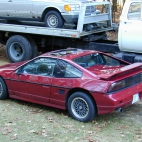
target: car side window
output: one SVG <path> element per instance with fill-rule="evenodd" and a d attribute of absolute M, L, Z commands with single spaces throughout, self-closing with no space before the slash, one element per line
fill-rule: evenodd
<path fill-rule="evenodd" d="M 36 59 L 30 62 L 23 66 L 22 71 L 22 73 L 27 74 L 31 74 L 45 76 L 52 76 L 56 60 L 57 59 L 47 58 L 39 58 L 37 59 Z"/>
<path fill-rule="evenodd" d="M 62 60 L 58 60 L 56 63 L 53 74 L 54 77 L 61 78 L 78 78 L 82 76 L 82 71 L 81 71 L 72 65 Z"/>
<path fill-rule="evenodd" d="M 141 6 L 140 2 L 135 2 L 131 3 L 131 4 L 129 8 L 128 14 L 127 18 L 128 16 L 128 20 L 140 20 L 141 16 Z"/>

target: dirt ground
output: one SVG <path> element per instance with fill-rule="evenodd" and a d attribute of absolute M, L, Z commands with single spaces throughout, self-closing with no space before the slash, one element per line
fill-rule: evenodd
<path fill-rule="evenodd" d="M 1 45 L 0 43 L 0 65 L 3 65 L 9 63 L 8 58 L 7 60 L 6 54 L 4 49 L 4 45 Z"/>

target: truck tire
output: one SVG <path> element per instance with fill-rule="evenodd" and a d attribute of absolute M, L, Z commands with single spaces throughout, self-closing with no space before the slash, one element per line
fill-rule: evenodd
<path fill-rule="evenodd" d="M 69 98 L 68 103 L 67 107 L 68 105 L 68 110 L 71 116 L 75 119 L 82 122 L 87 122 L 91 121 L 95 118 L 96 112 L 96 107 L 92 98 L 87 94 L 83 92 L 77 92 L 73 93 Z"/>
<path fill-rule="evenodd" d="M 64 24 L 63 18 L 62 17 L 60 13 L 54 10 L 52 10 L 48 12 L 47 13 L 45 16 L 44 20 L 45 24 L 47 27 L 56 28 L 62 28 Z"/>
<path fill-rule="evenodd" d="M 0 77 L 0 100 L 4 100 L 4 99 L 8 98 L 8 94 L 7 87 L 3 79 Z"/>
<path fill-rule="evenodd" d="M 27 38 L 24 37 L 20 35 L 15 35 L 11 37 L 10 37 L 7 42 L 6 45 L 6 52 L 8 59 L 12 62 L 18 62 L 27 60 L 31 59 L 32 55 L 32 50 L 31 45 Z"/>
<path fill-rule="evenodd" d="M 26 37 L 30 43 L 31 44 L 31 48 L 32 52 L 31 59 L 37 56 L 38 54 L 38 48 L 36 43 L 34 39 L 30 36 L 26 36 Z"/>

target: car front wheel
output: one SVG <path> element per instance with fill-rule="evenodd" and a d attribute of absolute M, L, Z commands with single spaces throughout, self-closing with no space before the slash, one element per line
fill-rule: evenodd
<path fill-rule="evenodd" d="M 45 15 L 45 17 L 44 21 L 46 26 L 52 28 L 62 28 L 64 23 L 63 19 L 60 13 L 54 10 L 50 11 Z"/>
<path fill-rule="evenodd" d="M 0 77 L 0 100 L 3 100 L 7 98 L 8 97 L 8 93 L 6 85 L 3 79 Z"/>
<path fill-rule="evenodd" d="M 91 97 L 87 94 L 83 92 L 76 92 L 74 93 L 70 96 L 70 97 L 68 101 L 68 110 L 71 116 L 75 119 L 82 122 L 87 122 L 91 121 L 95 118 L 96 112 L 96 108 L 94 102 Z"/>

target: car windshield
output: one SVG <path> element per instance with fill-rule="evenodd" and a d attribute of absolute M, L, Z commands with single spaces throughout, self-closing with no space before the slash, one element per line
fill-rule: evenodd
<path fill-rule="evenodd" d="M 95 53 L 93 54 L 86 54 L 88 55 L 81 56 L 77 58 L 73 59 L 73 61 L 83 67 L 89 67 L 97 65 L 102 65 L 115 66 L 119 66 L 121 64 L 126 64 L 124 63 L 120 63 L 122 62 L 118 60 L 113 58 L 113 57 L 108 56 L 103 54 Z"/>

